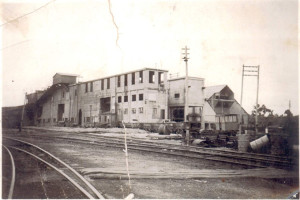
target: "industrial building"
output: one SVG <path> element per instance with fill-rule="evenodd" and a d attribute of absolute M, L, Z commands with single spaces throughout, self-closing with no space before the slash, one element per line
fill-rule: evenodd
<path fill-rule="evenodd" d="M 185 90 L 185 77 L 179 77 L 167 80 L 168 71 L 164 70 L 149 68 L 142 69 L 89 81 L 85 82 L 77 82 L 78 75 L 57 73 L 53 77 L 53 85 L 46 90 L 27 95 L 28 103 L 34 103 L 36 107 L 35 118 L 35 125 L 40 126 L 53 126 L 63 124 L 69 126 L 99 126 L 103 124 L 108 124 L 113 126 L 122 121 L 126 123 L 160 123 L 167 119 L 178 122 L 184 121 Z M 227 85 L 223 86 L 205 87 L 203 78 L 192 77 L 188 77 L 188 120 L 201 122 L 201 128 L 223 130 L 237 129 L 239 122 L 248 123 L 248 115 L 234 99 L 234 94 Z"/>

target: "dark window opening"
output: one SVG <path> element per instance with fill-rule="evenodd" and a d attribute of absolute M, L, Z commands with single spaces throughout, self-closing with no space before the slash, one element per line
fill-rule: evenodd
<path fill-rule="evenodd" d="M 139 83 L 143 83 L 143 71 L 140 71 L 139 74 Z"/>
<path fill-rule="evenodd" d="M 135 83 L 135 73 L 132 73 L 132 85 L 136 84 Z"/>
<path fill-rule="evenodd" d="M 88 83 L 86 83 L 85 86 L 85 93 L 89 92 L 88 91 Z"/>
<path fill-rule="evenodd" d="M 75 94 L 73 95 L 77 96 L 77 92 L 76 88 L 74 92 Z"/>
<path fill-rule="evenodd" d="M 155 72 L 153 71 L 149 71 L 149 83 L 155 83 Z"/>
<path fill-rule="evenodd" d="M 124 96 L 124 102 L 128 102 L 128 96 Z"/>
<path fill-rule="evenodd" d="M 101 83 L 101 90 L 104 90 L 104 80 L 102 78 Z"/>
<path fill-rule="evenodd" d="M 127 80 L 128 76 L 129 75 L 125 74 L 124 82 L 124 86 L 127 86 L 128 82 L 128 78 Z"/>
<path fill-rule="evenodd" d="M 110 89 L 110 78 L 107 78 L 107 89 Z"/>
<path fill-rule="evenodd" d="M 109 97 L 105 98 L 100 98 L 100 109 L 102 113 L 109 112 L 110 112 L 111 100 L 111 98 Z"/>
<path fill-rule="evenodd" d="M 122 101 L 122 96 L 118 96 L 118 103 L 121 103 Z"/>
<path fill-rule="evenodd" d="M 93 82 L 90 82 L 90 92 L 93 92 Z"/>
<path fill-rule="evenodd" d="M 132 101 L 136 101 L 136 95 L 132 95 Z"/>
<path fill-rule="evenodd" d="M 181 97 L 180 96 L 180 94 L 179 93 L 175 93 L 174 97 L 177 98 Z"/>
<path fill-rule="evenodd" d="M 120 87 L 121 85 L 121 76 L 118 76 L 117 81 L 117 86 Z"/>
<path fill-rule="evenodd" d="M 65 92 L 63 90 L 62 92 L 62 98 L 66 97 L 65 96 Z"/>
<path fill-rule="evenodd" d="M 163 72 L 159 72 L 158 79 L 159 77 L 158 82 L 160 85 L 164 80 L 164 73 Z"/>
<path fill-rule="evenodd" d="M 139 100 L 142 101 L 143 99 L 143 94 L 139 94 Z"/>

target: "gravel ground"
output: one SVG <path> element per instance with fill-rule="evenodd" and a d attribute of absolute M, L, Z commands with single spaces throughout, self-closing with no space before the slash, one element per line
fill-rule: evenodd
<path fill-rule="evenodd" d="M 77 144 L 58 140 L 56 141 L 36 140 L 35 143 L 56 155 L 79 171 L 108 198 L 124 198 L 130 193 L 134 194 L 136 198 L 150 199 L 154 198 L 165 199 L 190 198 L 276 198 L 287 198 L 294 192 L 299 190 L 298 177 L 298 172 L 294 172 L 274 169 L 243 169 L 237 166 L 204 160 L 183 158 L 153 153 L 149 153 L 134 151 L 129 151 L 129 169 L 131 176 L 131 188 L 129 184 L 126 171 L 125 154 L 121 149 L 116 149 L 108 147 L 104 148 L 89 144 Z M 41 134 L 51 135 L 52 133 L 44 130 Z"/>

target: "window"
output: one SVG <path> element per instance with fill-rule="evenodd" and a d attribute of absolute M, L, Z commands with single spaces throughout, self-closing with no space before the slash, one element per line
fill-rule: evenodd
<path fill-rule="evenodd" d="M 90 82 L 90 92 L 93 92 L 93 82 Z"/>
<path fill-rule="evenodd" d="M 139 109 L 139 113 L 143 113 L 143 107 L 140 107 Z"/>
<path fill-rule="evenodd" d="M 107 78 L 107 89 L 110 89 L 110 78 Z"/>
<path fill-rule="evenodd" d="M 75 88 L 74 95 L 77 96 L 77 90 Z"/>
<path fill-rule="evenodd" d="M 132 95 L 132 101 L 136 101 L 136 95 Z"/>
<path fill-rule="evenodd" d="M 122 101 L 122 96 L 118 96 L 118 103 L 121 103 Z"/>
<path fill-rule="evenodd" d="M 180 94 L 179 93 L 175 93 L 174 98 L 179 98 L 180 96 Z"/>
<path fill-rule="evenodd" d="M 56 122 L 56 118 L 53 118 L 53 122 Z"/>
<path fill-rule="evenodd" d="M 66 97 L 65 96 L 65 92 L 63 90 L 62 92 L 62 98 Z"/>
<path fill-rule="evenodd" d="M 74 122 L 74 118 L 72 116 L 71 120 L 72 124 Z"/>
<path fill-rule="evenodd" d="M 65 118 L 64 121 L 68 122 L 68 118 Z"/>
<path fill-rule="evenodd" d="M 158 79 L 159 77 L 158 82 L 159 84 L 163 82 L 164 80 L 164 73 L 163 72 L 159 72 Z"/>
<path fill-rule="evenodd" d="M 139 94 L 139 100 L 142 101 L 143 99 L 143 94 Z"/>
<path fill-rule="evenodd" d="M 128 76 L 129 75 L 125 74 L 124 82 L 124 86 L 127 86 L 128 84 Z"/>
<path fill-rule="evenodd" d="M 153 114 L 156 115 L 157 113 L 157 108 L 153 108 Z"/>
<path fill-rule="evenodd" d="M 50 120 L 52 119 L 48 118 L 48 123 L 50 123 Z"/>
<path fill-rule="evenodd" d="M 128 114 L 128 109 L 126 107 L 124 110 L 124 114 Z"/>
<path fill-rule="evenodd" d="M 128 102 L 128 96 L 124 96 L 124 102 Z"/>
<path fill-rule="evenodd" d="M 86 83 L 85 86 L 85 93 L 89 92 L 88 91 L 88 83 Z"/>
<path fill-rule="evenodd" d="M 117 79 L 117 86 L 120 87 L 121 85 L 121 76 L 118 76 Z"/>
<path fill-rule="evenodd" d="M 155 83 L 155 75 L 154 71 L 149 71 L 149 83 Z"/>
<path fill-rule="evenodd" d="M 102 78 L 101 83 L 101 90 L 104 90 L 104 80 Z"/>
<path fill-rule="evenodd" d="M 136 84 L 135 83 L 135 73 L 130 74 L 132 75 L 132 80 L 131 78 L 132 82 L 132 85 Z"/>
<path fill-rule="evenodd" d="M 86 117 L 86 122 L 90 122 L 90 117 Z"/>
<path fill-rule="evenodd" d="M 132 108 L 132 114 L 135 114 L 136 112 L 136 108 Z"/>
<path fill-rule="evenodd" d="M 140 71 L 139 74 L 139 83 L 143 83 L 143 71 Z"/>

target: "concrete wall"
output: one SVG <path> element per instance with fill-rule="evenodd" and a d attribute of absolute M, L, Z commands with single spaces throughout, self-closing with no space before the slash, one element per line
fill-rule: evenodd
<path fill-rule="evenodd" d="M 126 87 L 124 84 L 125 74 L 118 75 L 111 77 L 71 85 L 67 88 L 57 88 L 54 93 L 41 104 L 43 110 L 42 114 L 39 118 L 40 123 L 39 124 L 44 126 L 57 124 L 58 108 L 59 103 L 64 105 L 63 121 L 71 121 L 78 124 L 87 125 L 93 125 L 101 123 L 114 123 L 120 121 L 132 122 L 136 121 L 143 122 L 156 122 L 161 121 L 160 111 L 165 109 L 165 118 L 167 118 L 168 108 L 168 95 L 165 86 L 167 82 L 167 72 L 153 69 L 143 69 L 143 83 L 140 83 L 139 78 L 139 71 L 131 72 L 127 73 L 128 83 Z M 101 98 L 110 98 L 110 105 L 108 112 L 102 112 L 100 102 Z M 153 71 L 155 78 L 154 83 L 149 83 L 149 71 Z M 161 71 L 163 78 L 164 76 L 162 84 L 158 84 L 158 75 Z M 117 86 L 118 80 L 118 76 L 121 78 L 120 87 Z M 132 75 L 135 75 L 135 84 L 132 84 Z M 128 102 L 124 102 L 124 96 L 128 95 Z M 143 100 L 139 100 L 139 94 L 143 94 Z M 132 101 L 132 95 L 136 95 L 136 101 Z M 110 85 L 109 90 L 107 87 L 107 82 L 108 78 Z M 118 102 L 119 95 L 122 98 L 122 102 Z M 153 109 L 157 109 L 157 114 L 153 114 Z M 79 113 L 82 113 L 81 121 L 79 121 Z M 101 87 L 102 83 L 104 79 L 104 88 Z M 93 85 L 92 90 L 91 89 L 91 84 Z M 124 112 L 126 108 L 128 112 Z M 135 108 L 135 114 L 133 111 Z"/>

